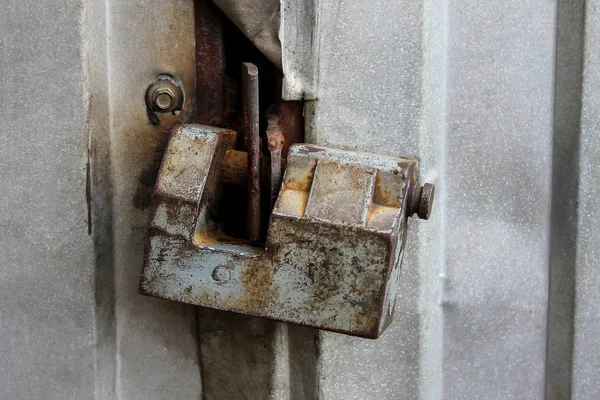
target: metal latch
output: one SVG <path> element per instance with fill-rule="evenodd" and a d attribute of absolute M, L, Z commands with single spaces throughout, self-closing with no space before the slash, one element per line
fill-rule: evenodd
<path fill-rule="evenodd" d="M 154 194 L 140 286 L 142 293 L 151 296 L 370 338 L 378 338 L 392 320 L 406 236 L 407 218 L 415 213 L 426 219 L 430 217 L 434 185 L 417 186 L 418 161 L 306 144 L 295 144 L 289 149 L 282 179 L 277 180 L 277 168 L 281 168 L 281 160 L 271 158 L 270 190 L 276 195 L 263 237 L 261 227 L 261 203 L 260 164 L 257 106 L 258 94 L 252 87 L 253 67 L 247 65 L 244 70 L 247 75 L 245 115 L 247 154 L 234 150 L 238 137 L 236 131 L 203 125 L 181 125 L 173 131 L 162 162 Z M 231 211 L 224 207 L 225 186 L 233 180 L 240 157 L 250 166 L 245 178 L 248 188 L 247 237 L 234 237 L 227 233 L 222 221 Z"/>

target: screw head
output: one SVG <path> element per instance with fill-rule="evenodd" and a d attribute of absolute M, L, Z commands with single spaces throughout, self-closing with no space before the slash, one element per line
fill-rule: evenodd
<path fill-rule="evenodd" d="M 230 274 L 226 267 L 221 266 L 217 266 L 212 272 L 212 279 L 219 283 L 223 283 L 227 282 L 230 278 Z"/>

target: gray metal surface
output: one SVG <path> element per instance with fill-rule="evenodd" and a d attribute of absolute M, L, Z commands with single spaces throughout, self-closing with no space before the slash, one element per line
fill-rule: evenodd
<path fill-rule="evenodd" d="M 80 56 L 81 35 L 79 29 L 80 1 L 58 1 L 16 2 L 3 3 L 0 19 L 0 86 L 6 97 L 0 110 L 0 193 L 0 303 L 0 399 L 94 399 L 94 254 L 92 240 L 88 235 L 86 193 L 87 140 L 85 106 L 83 102 L 82 80 L 84 72 Z"/>
<path fill-rule="evenodd" d="M 123 399 L 197 399 L 201 389 L 197 337 L 197 322 L 196 309 L 183 305 L 139 296 L 137 282 L 142 265 L 143 245 L 148 218 L 149 204 L 155 178 L 170 129 L 177 122 L 190 121 L 195 78 L 193 4 L 192 0 L 176 0 L 158 3 L 145 0 L 126 2 L 107 0 L 104 17 L 106 26 L 106 58 L 97 62 L 106 64 L 107 91 L 91 95 L 90 108 L 104 101 L 108 102 L 108 114 L 104 116 L 105 132 L 97 131 L 96 135 L 107 134 L 110 140 L 108 144 L 112 200 L 112 221 L 95 220 L 98 224 L 109 223 L 113 238 L 112 258 L 112 277 L 102 289 L 113 284 L 113 298 L 114 354 L 98 367 L 99 372 L 114 366 L 114 396 Z M 161 72 L 177 75 L 181 80 L 185 99 L 180 115 L 161 114 L 161 125 L 152 125 L 148 118 L 144 98 L 145 90 Z M 97 394 L 101 398 L 112 398 L 111 390 Z M 95 193 L 102 193 L 107 187 L 95 187 Z M 89 41 L 98 40 L 95 34 L 84 38 Z M 96 71 L 91 69 L 91 79 L 97 79 Z M 100 167 L 106 166 L 106 160 L 100 160 Z"/>
<path fill-rule="evenodd" d="M 422 159 L 424 177 L 437 179 L 441 192 L 432 221 L 436 227 L 419 228 L 418 248 L 409 248 L 398 302 L 403 318 L 377 343 L 361 342 L 324 333 L 320 344 L 320 394 L 329 399 L 394 398 L 540 398 L 544 395 L 550 204 L 556 5 L 546 2 L 422 2 L 339 3 L 320 1 L 317 42 L 319 42 L 317 100 L 310 106 L 308 139 L 314 142 L 393 154 L 406 153 Z M 534 205 L 523 212 L 522 204 Z M 284 55 L 289 44 L 283 41 Z"/>
<path fill-rule="evenodd" d="M 320 27 L 319 10 L 318 2 L 314 0 L 303 0 L 293 1 L 281 0 L 281 17 L 279 34 L 282 45 L 281 53 L 283 77 L 282 98 L 286 100 L 315 100 L 317 95 L 317 85 L 319 77 L 318 67 L 320 42 L 318 32 Z"/>
<path fill-rule="evenodd" d="M 558 1 L 555 77 L 555 98 L 552 173 L 552 208 L 550 232 L 550 269 L 546 374 L 546 399 L 567 399 L 571 394 L 573 339 L 574 326 L 573 322 L 576 258 L 577 248 L 578 198 L 579 179 L 574 179 L 579 173 L 579 155 L 584 26 L 584 1 Z"/>
<path fill-rule="evenodd" d="M 388 154 L 406 154 L 413 157 L 423 157 L 419 151 L 421 114 L 423 110 L 421 93 L 422 79 L 423 4 L 419 2 L 372 2 L 338 3 L 327 1 L 320 2 L 316 37 L 319 44 L 316 101 L 308 105 L 307 140 L 320 144 L 340 145 L 349 148 Z M 426 290 L 434 290 L 439 283 L 440 265 L 424 265 L 430 272 L 423 271 L 418 255 L 421 226 L 409 225 L 408 245 L 405 251 L 404 269 L 401 274 L 395 322 L 377 342 L 366 342 L 327 333 L 320 333 L 318 382 L 319 392 L 324 399 L 362 399 L 367 398 L 390 399 L 415 399 L 420 397 L 420 380 L 421 366 L 435 363 L 436 358 L 428 359 L 421 354 L 421 346 L 429 344 L 420 338 L 429 332 L 433 340 L 439 340 L 440 329 L 424 330 L 438 322 L 422 309 L 430 304 L 419 301 Z M 440 185 L 443 193 L 445 184 L 439 177 L 440 160 L 435 158 L 435 162 L 422 163 L 422 178 Z M 439 203 L 434 206 L 437 212 L 427 224 L 443 231 L 444 206 Z M 434 254 L 442 248 L 440 241 L 429 240 L 430 249 Z M 441 377 L 438 373 L 426 381 L 441 385 Z M 432 76 L 437 77 L 440 72 L 432 70 Z M 432 145 L 428 152 L 437 150 Z M 439 348 L 433 355 L 439 357 Z"/>
<path fill-rule="evenodd" d="M 544 394 L 546 343 L 551 168 L 556 17 L 556 4 L 542 1 L 489 3 L 489 7 L 474 7 L 467 0 L 451 7 L 449 15 L 452 34 L 448 42 L 448 77 L 446 182 L 447 186 L 446 262 L 443 327 L 444 361 L 442 365 L 444 396 L 450 398 L 542 398 Z M 521 213 L 523 204 L 535 205 Z M 510 39 L 506 40 L 505 32 L 510 32 Z M 529 16 L 532 12 L 537 16 L 532 20 Z"/>
<path fill-rule="evenodd" d="M 579 151 L 579 209 L 577 215 L 577 237 L 575 276 L 575 307 L 573 363 L 573 396 L 574 400 L 592 399 L 600 397 L 600 386 L 598 382 L 598 372 L 600 368 L 600 319 L 598 309 L 600 298 L 600 277 L 598 273 L 600 262 L 600 169 L 600 79 L 600 1 L 592 0 L 585 3 L 585 40 L 583 50 L 583 79 L 581 109 L 581 133 Z"/>

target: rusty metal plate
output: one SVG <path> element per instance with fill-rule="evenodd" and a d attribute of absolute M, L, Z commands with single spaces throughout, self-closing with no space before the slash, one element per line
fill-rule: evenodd
<path fill-rule="evenodd" d="M 290 147 L 282 187 L 271 216 L 265 246 L 256 246 L 246 240 L 225 236 L 218 217 L 228 211 L 220 209 L 220 169 L 227 150 L 233 146 L 236 135 L 233 131 L 201 125 L 187 125 L 176 128 L 172 135 L 159 175 L 153 204 L 140 287 L 142 294 L 209 307 L 371 338 L 379 337 L 392 318 L 406 226 L 406 197 L 408 185 L 416 179 L 417 161 L 301 144 Z"/>

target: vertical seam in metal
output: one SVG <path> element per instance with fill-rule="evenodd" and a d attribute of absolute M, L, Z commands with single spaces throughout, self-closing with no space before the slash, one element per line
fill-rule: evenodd
<path fill-rule="evenodd" d="M 553 103 L 551 172 L 550 214 L 548 219 L 549 241 L 548 268 L 548 304 L 547 308 L 544 377 L 544 398 L 549 399 L 571 398 L 574 334 L 575 270 L 577 246 L 578 206 L 579 180 L 571 178 L 579 176 L 579 151 L 583 73 L 585 10 L 584 1 L 571 2 L 559 0 L 556 4 L 556 18 L 553 80 L 554 84 Z M 554 362 L 552 352 L 560 351 L 560 362 Z M 579 29 L 563 25 L 581 23 Z M 568 278 L 556 283 L 557 274 Z M 577 52 L 575 56 L 568 53 L 569 50 Z M 576 95 L 576 102 L 568 95 Z M 565 323 L 565 312 L 569 320 Z M 561 76 L 567 77 L 562 83 Z M 561 324 L 567 328 L 561 330 Z"/>

